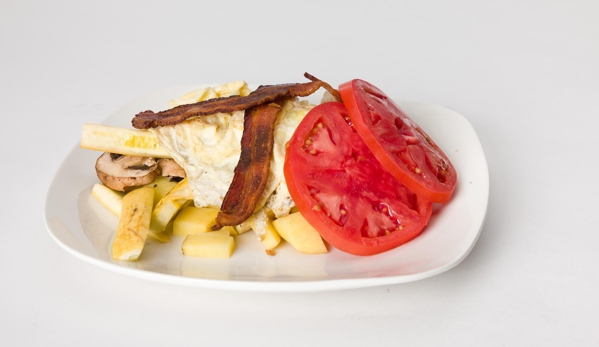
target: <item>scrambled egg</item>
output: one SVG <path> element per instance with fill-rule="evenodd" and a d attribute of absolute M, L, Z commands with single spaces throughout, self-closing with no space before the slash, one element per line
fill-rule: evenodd
<path fill-rule="evenodd" d="M 229 83 L 213 87 L 204 88 L 191 91 L 179 98 L 171 100 L 169 104 L 171 108 L 181 105 L 195 103 L 214 98 L 236 95 L 247 96 L 251 91 L 248 87 L 246 81 L 238 80 Z"/>
<path fill-rule="evenodd" d="M 180 124 L 149 129 L 158 137 L 160 144 L 186 172 L 189 184 L 194 194 L 194 203 L 196 207 L 220 207 L 234 176 L 234 170 L 240 157 L 241 149 L 240 143 L 243 131 L 244 111 L 238 111 L 231 113 L 221 113 L 189 119 Z M 286 216 L 294 205 L 286 186 L 283 171 L 286 144 L 303 118 L 315 106 L 305 101 L 294 100 L 285 101 L 277 118 L 274 134 L 274 147 L 267 184 L 259 200 L 254 216 L 261 219 L 267 218 L 265 211 L 271 211 L 277 217 Z M 196 90 L 170 102 L 170 107 L 206 100 L 212 98 L 233 95 L 247 95 L 250 91 L 245 82 L 235 81 L 221 86 Z M 259 226 L 267 223 L 244 223 L 240 228 L 248 228 L 252 224 L 255 232 L 261 237 L 267 231 Z"/>

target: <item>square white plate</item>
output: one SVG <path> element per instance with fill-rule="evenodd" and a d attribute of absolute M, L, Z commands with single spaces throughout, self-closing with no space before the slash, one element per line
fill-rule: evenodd
<path fill-rule="evenodd" d="M 94 169 L 95 161 L 100 153 L 75 147 L 63 161 L 52 182 L 47 195 L 45 209 L 45 221 L 50 234 L 60 246 L 76 257 L 111 271 L 146 279 L 181 285 L 220 289 L 271 292 L 293 292 L 334 290 L 375 286 L 411 282 L 432 276 L 448 270 L 460 263 L 474 246 L 484 223 L 488 203 L 489 185 L 489 173 L 483 149 L 473 128 L 462 115 L 439 106 L 398 100 L 399 105 L 428 133 L 450 158 L 458 173 L 458 181 L 452 200 L 446 205 L 435 204 L 432 218 L 423 233 L 412 241 L 386 253 L 368 257 L 353 256 L 334 249 L 323 255 L 304 255 L 297 252 L 288 244 L 284 243 L 276 249 L 276 256 L 268 256 L 252 231 L 237 237 L 235 251 L 231 259 L 202 259 L 183 256 L 180 249 L 182 238 L 172 236 L 170 242 L 165 244 L 149 241 L 138 262 L 113 261 L 110 256 L 110 244 L 119 219 L 107 211 L 91 196 L 91 187 L 98 182 Z M 143 110 L 162 110 L 167 108 L 169 100 L 180 96 L 192 90 L 206 85 L 172 87 L 146 94 L 128 103 L 105 120 L 104 124 L 131 128 L 130 122 L 134 115 Z M 319 95 L 309 98 L 316 103 L 319 99 Z"/>

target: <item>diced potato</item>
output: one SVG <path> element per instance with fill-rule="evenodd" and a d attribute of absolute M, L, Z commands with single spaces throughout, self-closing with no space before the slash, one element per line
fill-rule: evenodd
<path fill-rule="evenodd" d="M 253 218 L 253 216 L 252 216 L 247 220 L 236 226 L 234 228 L 238 236 L 248 231 L 252 230 Z"/>
<path fill-rule="evenodd" d="M 161 199 L 154 209 L 151 220 L 150 230 L 158 234 L 159 233 L 164 231 L 167 225 L 176 215 L 182 208 L 192 202 L 193 198 L 193 194 L 190 188 L 189 188 L 187 179 L 183 179 Z"/>
<path fill-rule="evenodd" d="M 195 235 L 187 235 L 182 244 L 182 251 L 184 255 L 208 258 L 230 258 L 233 252 L 235 246 L 233 237 L 213 232 L 208 233 L 202 233 Z"/>
<path fill-rule="evenodd" d="M 252 227 L 255 232 L 267 251 L 273 250 L 277 246 L 280 244 L 281 238 L 275 229 L 272 224 L 272 217 L 267 214 L 264 210 L 260 210 L 253 215 L 252 221 L 253 225 Z"/>
<path fill-rule="evenodd" d="M 229 235 L 234 236 L 239 235 L 235 227 L 231 226 L 225 226 L 219 230 L 217 231 L 226 231 Z"/>
<path fill-rule="evenodd" d="M 194 235 L 200 233 L 205 233 L 211 231 L 212 226 L 214 226 L 216 217 L 220 209 L 207 207 L 199 208 L 192 206 L 187 206 L 181 210 L 175 219 L 173 225 L 173 235 L 180 236 Z"/>
<path fill-rule="evenodd" d="M 121 216 L 115 237 L 112 246 L 112 257 L 117 260 L 134 261 L 138 259 L 143 249 L 149 229 L 152 210 L 152 205 L 154 194 L 153 188 L 139 188 L 123 196 Z"/>
<path fill-rule="evenodd" d="M 219 235 L 230 236 L 235 235 L 230 232 L 235 230 L 233 228 L 229 226 L 226 226 L 216 231 L 210 231 L 209 233 L 213 235 Z"/>
<path fill-rule="evenodd" d="M 287 216 L 274 220 L 272 224 L 281 237 L 292 245 L 297 250 L 302 253 L 313 254 L 328 253 L 327 249 L 320 235 L 304 218 L 299 212 L 296 212 Z"/>
<path fill-rule="evenodd" d="M 163 199 L 164 196 L 174 188 L 178 183 L 174 181 L 171 181 L 169 177 L 162 176 L 155 179 L 155 181 L 145 186 L 146 187 L 152 187 L 154 190 L 154 198 L 153 207 L 155 208 L 159 201 Z"/>
<path fill-rule="evenodd" d="M 269 219 L 267 222 L 267 227 L 266 232 L 261 240 L 266 250 L 272 250 L 280 244 L 281 240 L 281 238 L 273 226 L 271 221 Z"/>
<path fill-rule="evenodd" d="M 208 207 L 198 208 L 194 206 L 187 206 L 180 211 L 173 223 L 173 235 L 180 236 L 194 235 L 200 233 L 210 232 L 215 233 L 212 228 L 216 223 L 215 219 L 219 211 L 217 208 Z M 223 234 L 230 235 L 237 235 L 237 232 L 233 226 L 226 226 L 217 231 L 222 231 Z"/>

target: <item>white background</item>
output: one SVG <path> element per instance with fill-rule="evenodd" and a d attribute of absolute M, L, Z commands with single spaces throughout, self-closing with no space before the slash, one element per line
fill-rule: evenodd
<path fill-rule="evenodd" d="M 295 4 L 279 1 L 172 1 L 159 4 L 147 1 L 0 1 L 0 129 L 2 241 L 0 245 L 0 345 L 147 345 L 360 346 L 364 345 L 463 346 L 599 345 L 599 220 L 597 216 L 599 156 L 599 3 L 595 1 L 352 1 L 340 2 L 306 1 Z M 63 157 L 78 143 L 83 122 L 99 122 L 125 102 L 143 93 L 171 85 L 228 81 L 241 78 L 253 84 L 302 81 L 305 70 L 335 85 L 353 78 L 366 79 L 397 98 L 441 105 L 461 113 L 472 123 L 483 145 L 490 169 L 491 187 L 487 221 L 476 247 L 459 266 L 438 276 L 412 283 L 356 290 L 300 294 L 273 294 L 222 292 L 151 282 L 109 272 L 75 258 L 56 245 L 45 229 L 42 212 L 46 190 Z"/>

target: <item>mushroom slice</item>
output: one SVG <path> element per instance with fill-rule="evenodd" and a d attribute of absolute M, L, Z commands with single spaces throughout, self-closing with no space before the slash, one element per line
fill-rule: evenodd
<path fill-rule="evenodd" d="M 129 156 L 111 153 L 103 153 L 97 160 L 95 166 L 98 178 L 105 186 L 118 191 L 123 191 L 128 187 L 141 186 L 153 182 L 160 173 L 160 170 L 156 159 L 147 157 Z"/>
<path fill-rule="evenodd" d="M 170 158 L 158 159 L 158 165 L 160 169 L 162 176 L 168 176 L 170 181 L 179 181 L 186 177 L 186 174 L 184 170 L 177 162 Z"/>

